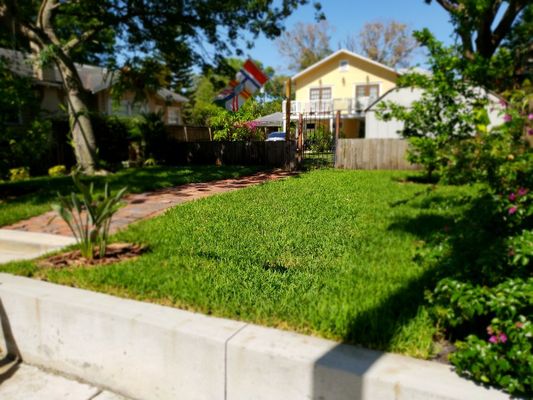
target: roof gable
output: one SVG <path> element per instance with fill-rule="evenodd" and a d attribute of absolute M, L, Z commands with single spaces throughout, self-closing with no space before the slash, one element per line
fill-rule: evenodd
<path fill-rule="evenodd" d="M 343 54 L 349 57 L 355 58 L 356 60 L 365 62 L 383 69 L 394 74 L 401 75 L 399 72 L 385 65 L 350 51 L 346 49 L 340 49 L 327 57 L 323 59 L 294 75 L 291 79 L 295 80 L 305 75 L 314 70 L 320 66 L 325 64 L 333 59 L 339 55 Z"/>

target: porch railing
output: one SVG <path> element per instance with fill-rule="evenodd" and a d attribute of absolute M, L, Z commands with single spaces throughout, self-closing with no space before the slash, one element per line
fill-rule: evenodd
<path fill-rule="evenodd" d="M 345 114 L 364 115 L 364 111 L 377 99 L 374 97 L 359 97 L 357 98 L 340 98 L 328 100 L 295 101 L 291 101 L 291 114 L 308 114 L 327 115 L 332 114 L 337 111 L 341 111 L 341 113 Z M 285 115 L 286 109 L 286 101 L 283 101 L 283 112 Z"/>

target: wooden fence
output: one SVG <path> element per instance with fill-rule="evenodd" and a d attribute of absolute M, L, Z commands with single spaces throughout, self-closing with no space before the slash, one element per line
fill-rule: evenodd
<path fill-rule="evenodd" d="M 167 134 L 168 138 L 180 142 L 194 142 L 211 141 L 212 137 L 210 128 L 201 126 L 195 126 L 173 125 L 169 125 L 165 127 Z"/>
<path fill-rule="evenodd" d="M 189 164 L 220 165 L 259 165 L 283 168 L 289 170 L 294 170 L 297 166 L 296 141 L 284 142 L 277 142 L 255 141 L 250 142 L 240 141 L 210 141 L 188 142 L 171 141 L 169 144 L 167 159 L 168 162 L 176 165 Z"/>
<path fill-rule="evenodd" d="M 408 170 L 419 169 L 419 166 L 411 164 L 406 160 L 406 154 L 408 146 L 408 142 L 400 139 L 339 139 L 336 148 L 335 167 L 343 169 L 358 169 L 371 170 L 375 169 L 388 170 Z"/>

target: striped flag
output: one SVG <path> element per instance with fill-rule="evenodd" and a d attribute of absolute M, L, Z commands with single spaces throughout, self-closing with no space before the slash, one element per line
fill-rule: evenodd
<path fill-rule="evenodd" d="M 255 91 L 259 89 L 268 81 L 268 77 L 250 60 L 247 60 L 237 74 L 235 79 L 230 81 L 228 86 L 216 97 L 215 102 L 223 106 L 230 111 L 237 111 L 247 99 L 251 97 Z"/>

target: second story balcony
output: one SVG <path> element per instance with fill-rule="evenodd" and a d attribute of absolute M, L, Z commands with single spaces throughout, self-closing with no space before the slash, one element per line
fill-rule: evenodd
<path fill-rule="evenodd" d="M 308 114 L 325 117 L 333 117 L 337 111 L 340 111 L 342 116 L 357 117 L 364 117 L 364 112 L 377 98 L 373 96 L 366 97 L 349 98 L 340 98 L 327 100 L 291 101 L 291 115 Z M 286 101 L 283 101 L 283 113 L 285 116 L 286 110 Z"/>

